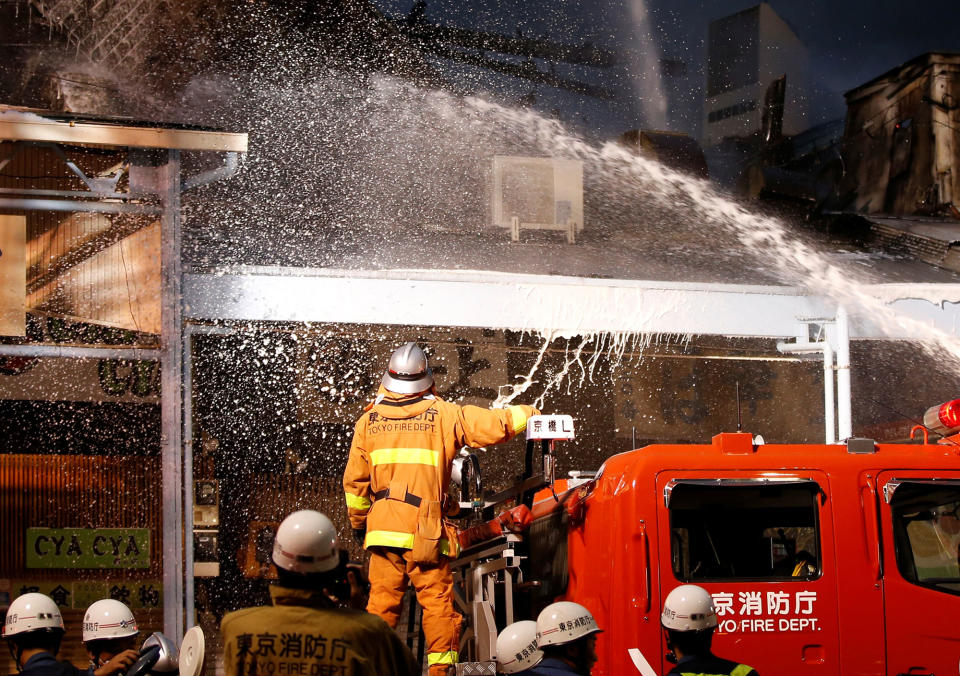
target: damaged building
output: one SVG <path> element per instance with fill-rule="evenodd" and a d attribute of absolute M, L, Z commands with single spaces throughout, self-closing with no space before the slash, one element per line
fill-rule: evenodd
<path fill-rule="evenodd" d="M 843 208 L 863 215 L 870 231 L 869 240 L 893 252 L 910 255 L 931 264 L 954 270 L 960 270 L 960 153 L 960 54 L 935 52 L 922 55 L 887 72 L 846 93 L 848 111 L 843 142 L 844 175 L 839 186 L 839 198 Z"/>
<path fill-rule="evenodd" d="M 844 138 L 844 154 L 846 165 L 846 190 L 853 193 L 852 209 L 861 213 L 899 216 L 920 215 L 950 215 L 960 219 L 960 213 L 955 205 L 960 199 L 960 54 L 929 53 L 920 56 L 877 77 L 845 94 L 848 108 Z"/>

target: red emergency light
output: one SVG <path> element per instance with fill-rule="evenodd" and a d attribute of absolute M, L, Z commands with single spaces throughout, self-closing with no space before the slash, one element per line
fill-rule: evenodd
<path fill-rule="evenodd" d="M 937 406 L 932 407 L 924 413 L 923 423 L 930 431 L 941 434 L 945 434 L 960 429 L 960 399 L 956 399 Z"/>

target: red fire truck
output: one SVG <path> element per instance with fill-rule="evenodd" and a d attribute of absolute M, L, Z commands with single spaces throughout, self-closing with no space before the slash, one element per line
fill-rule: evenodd
<path fill-rule="evenodd" d="M 512 500 L 529 505 L 534 521 L 520 534 L 509 531 L 467 547 L 456 563 L 462 607 L 468 619 L 464 650 L 473 663 L 462 674 L 494 659 L 496 631 L 514 620 L 533 619 L 542 607 L 555 600 L 572 600 L 587 606 L 603 629 L 597 644 L 599 659 L 593 675 L 664 674 L 670 670 L 659 619 L 663 599 L 676 585 L 699 584 L 712 593 L 720 622 L 714 638 L 714 653 L 753 666 L 761 674 L 859 675 L 957 674 L 960 657 L 960 435 L 931 443 L 924 428 L 918 443 L 878 444 L 865 438 L 834 445 L 762 444 L 749 433 L 721 433 L 703 445 L 655 445 L 612 456 L 591 479 L 551 483 L 545 490 L 537 483 L 552 480 L 552 445 L 556 439 L 572 438 L 572 421 L 566 416 L 548 416 L 529 422 L 545 432 L 528 432 L 527 477 L 511 491 L 460 502 L 477 510 Z M 960 431 L 960 399 L 928 411 L 925 424 L 943 435 Z M 543 476 L 534 476 L 534 441 L 542 440 Z M 547 432 L 570 424 L 570 432 Z"/>

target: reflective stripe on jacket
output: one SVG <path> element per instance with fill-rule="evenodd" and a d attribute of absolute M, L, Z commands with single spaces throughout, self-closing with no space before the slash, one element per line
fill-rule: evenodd
<path fill-rule="evenodd" d="M 245 609 L 229 613 L 222 619 L 221 628 L 224 644 L 224 666 L 226 676 L 312 675 L 319 676 L 420 676 L 421 668 L 395 632 L 380 617 L 358 610 L 336 608 L 320 593 L 282 587 L 275 585 L 270 588 L 273 605 Z"/>
<path fill-rule="evenodd" d="M 422 500 L 443 500 L 450 477 L 452 461 L 462 446 L 478 447 L 504 442 L 525 430 L 527 418 L 538 413 L 533 407 L 520 405 L 503 409 L 489 410 L 474 406 L 461 406 L 444 401 L 432 394 L 402 395 L 389 392 L 381 387 L 374 403 L 368 407 L 357 423 L 343 481 L 349 517 L 353 528 L 367 530 L 366 546 L 379 545 L 410 549 L 417 526 L 419 506 Z"/>
<path fill-rule="evenodd" d="M 679 663 L 669 672 L 668 676 L 757 676 L 757 672 L 749 666 L 717 657 L 713 655 L 707 656 L 686 658 Z"/>

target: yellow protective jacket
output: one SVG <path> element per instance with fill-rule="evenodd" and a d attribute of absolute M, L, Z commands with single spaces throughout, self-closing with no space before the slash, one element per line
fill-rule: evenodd
<path fill-rule="evenodd" d="M 411 549 L 418 523 L 418 512 L 422 499 L 443 501 L 450 478 L 452 462 L 462 446 L 479 447 L 503 442 L 524 431 L 529 417 L 540 413 L 535 408 L 523 405 L 491 410 L 473 406 L 461 406 L 444 401 L 433 393 L 404 395 L 389 392 L 381 387 L 376 398 L 356 424 L 350 453 L 343 479 L 348 514 L 354 529 L 366 529 L 365 547 L 386 546 Z M 442 540 L 441 553 L 456 555 L 450 544 Z"/>
<path fill-rule="evenodd" d="M 358 610 L 337 608 L 320 593 L 274 585 L 270 589 L 273 605 L 243 609 L 226 614 L 220 624 L 224 645 L 224 664 L 226 676 L 420 676 L 421 668 L 398 636 L 380 617 Z"/>

